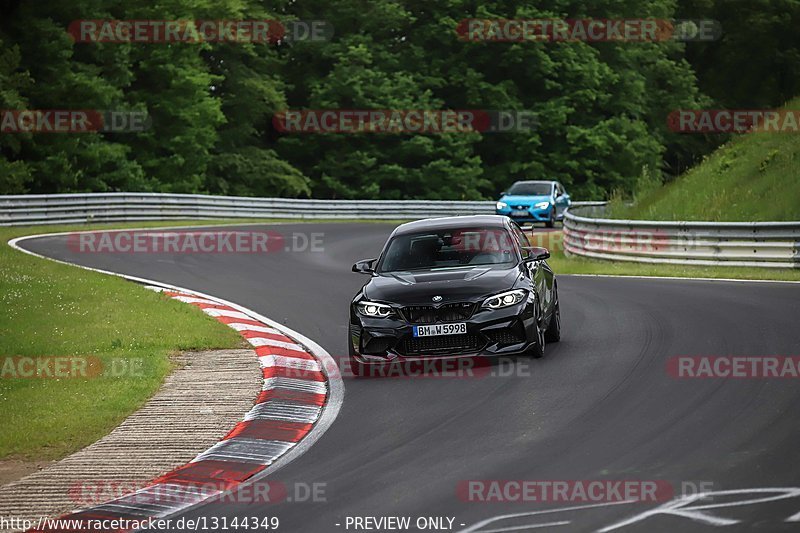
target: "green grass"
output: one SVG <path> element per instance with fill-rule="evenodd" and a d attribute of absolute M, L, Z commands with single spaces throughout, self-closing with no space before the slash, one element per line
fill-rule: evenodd
<path fill-rule="evenodd" d="M 630 207 L 616 201 L 612 204 L 609 215 L 613 218 L 663 220 L 754 221 L 800 221 L 800 133 L 751 133 L 737 136 L 712 154 L 704 161 L 671 183 L 645 192 Z M 800 97 L 788 103 L 785 108 L 800 109 Z"/>
<path fill-rule="evenodd" d="M 800 269 L 786 269 L 735 267 L 664 265 L 658 265 L 605 261 L 564 255 L 561 232 L 539 232 L 533 234 L 532 244 L 550 249 L 551 257 L 548 262 L 556 274 L 585 274 L 631 276 L 720 278 L 766 280 L 800 281 Z"/>
<path fill-rule="evenodd" d="M 63 356 L 96 357 L 108 366 L 112 360 L 138 361 L 142 365 L 136 376 L 79 378 L 0 378 L 0 459 L 44 460 L 62 457 L 91 443 L 106 434 L 140 406 L 156 391 L 172 367 L 169 354 L 184 350 L 239 347 L 242 341 L 237 333 L 194 308 L 124 280 L 34 257 L 12 249 L 5 243 L 11 238 L 22 235 L 87 229 L 87 226 L 39 226 L 34 228 L 0 228 L 0 360 L 16 356 Z M 165 222 L 131 223 L 127 227 L 166 226 Z M 126 225 L 91 225 L 95 229 Z M 187 225 L 184 220 L 171 225 Z"/>

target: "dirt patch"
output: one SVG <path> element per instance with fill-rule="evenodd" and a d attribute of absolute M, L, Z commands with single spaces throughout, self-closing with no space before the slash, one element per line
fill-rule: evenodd
<path fill-rule="evenodd" d="M 0 486 L 22 478 L 27 475 L 41 470 L 54 463 L 54 461 L 29 461 L 10 459 L 0 460 Z"/>

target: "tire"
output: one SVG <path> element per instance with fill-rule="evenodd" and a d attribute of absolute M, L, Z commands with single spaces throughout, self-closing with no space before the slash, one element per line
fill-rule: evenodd
<path fill-rule="evenodd" d="M 537 340 L 536 344 L 529 348 L 528 353 L 532 358 L 537 359 L 541 359 L 544 355 L 544 350 L 546 341 L 545 334 L 540 325 L 537 317 L 535 324 Z"/>
<path fill-rule="evenodd" d="M 560 306 L 558 297 L 557 286 L 555 288 L 555 302 L 550 321 L 544 335 L 546 342 L 551 343 L 556 343 L 560 341 L 561 334 L 560 317 Z"/>
<path fill-rule="evenodd" d="M 545 222 L 545 226 L 548 228 L 553 228 L 555 225 L 555 217 L 556 219 L 555 212 L 555 208 L 551 213 L 550 218 Z"/>

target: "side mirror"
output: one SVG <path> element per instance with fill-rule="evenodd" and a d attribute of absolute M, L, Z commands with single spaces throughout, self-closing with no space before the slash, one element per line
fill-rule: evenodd
<path fill-rule="evenodd" d="M 506 191 L 502 191 L 500 194 L 501 198 L 502 197 L 507 195 L 507 192 Z"/>
<path fill-rule="evenodd" d="M 550 253 L 548 249 L 540 247 L 526 247 L 522 249 L 527 252 L 528 256 L 523 259 L 527 262 L 537 261 L 541 261 L 550 258 Z"/>
<path fill-rule="evenodd" d="M 352 267 L 352 271 L 357 273 L 366 274 L 372 274 L 374 271 L 373 266 L 377 258 L 361 260 L 355 263 Z"/>

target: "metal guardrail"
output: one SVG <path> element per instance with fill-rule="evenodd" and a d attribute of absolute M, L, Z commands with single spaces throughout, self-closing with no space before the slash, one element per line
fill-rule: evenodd
<path fill-rule="evenodd" d="M 380 200 L 333 200 L 262 198 L 156 193 L 88 193 L 84 194 L 22 195 L 0 196 L 0 226 L 183 219 L 258 218 L 291 219 L 361 219 L 408 220 L 432 217 L 494 213 L 494 201 Z M 800 222 L 685 222 L 641 221 L 591 218 L 603 214 L 606 202 L 574 202 L 565 215 L 563 240 L 565 253 L 592 258 L 627 262 L 800 268 Z"/>
<path fill-rule="evenodd" d="M 181 219 L 258 218 L 301 219 L 406 219 L 493 212 L 494 202 L 389 201 L 323 200 L 239 197 L 157 193 L 95 193 L 91 194 L 71 194 L 0 196 L 0 225 L 20 225 Z"/>
<path fill-rule="evenodd" d="M 494 201 L 445 201 L 409 200 L 399 201 L 377 200 L 331 200 L 264 198 L 156 193 L 88 193 L 84 194 L 16 195 L 0 196 L 0 226 L 182 219 L 258 218 L 295 219 L 388 219 L 405 220 L 455 215 L 494 214 Z M 598 204 L 598 202 L 573 202 L 573 205 Z"/>
<path fill-rule="evenodd" d="M 596 259 L 645 263 L 659 263 L 689 265 L 716 265 L 785 268 L 800 268 L 800 222 L 693 222 L 647 221 L 594 218 L 587 216 L 590 208 L 578 206 L 569 209 L 565 215 L 563 239 L 565 253 Z"/>

